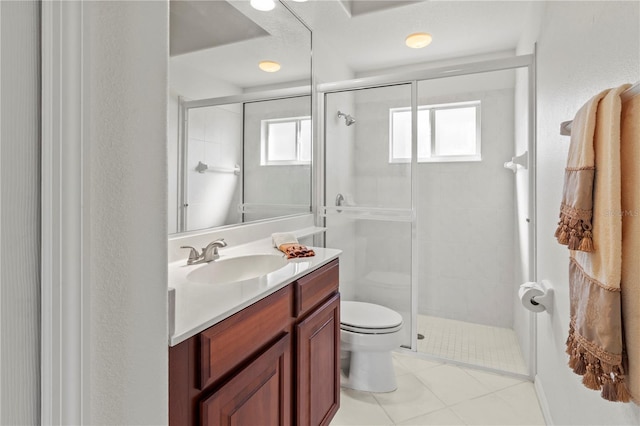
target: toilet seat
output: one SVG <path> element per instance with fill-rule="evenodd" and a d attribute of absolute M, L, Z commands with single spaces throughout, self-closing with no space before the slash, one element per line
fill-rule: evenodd
<path fill-rule="evenodd" d="M 403 323 L 402 316 L 396 312 L 388 308 L 378 305 L 363 302 L 343 301 L 341 304 L 341 316 L 340 323 L 341 329 L 355 333 L 368 334 L 385 334 L 397 332 L 402 328 Z"/>

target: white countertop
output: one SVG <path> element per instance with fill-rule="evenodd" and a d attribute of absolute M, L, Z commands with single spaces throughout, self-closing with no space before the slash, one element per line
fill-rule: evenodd
<path fill-rule="evenodd" d="M 170 328 L 169 345 L 174 346 L 282 288 L 288 284 L 337 258 L 342 250 L 312 247 L 315 252 L 314 257 L 287 260 L 286 266 L 264 276 L 237 282 L 222 284 L 204 284 L 187 281 L 186 277 L 188 273 L 208 264 L 186 265 L 186 258 L 169 264 L 168 287 L 175 289 L 175 305 L 170 307 Z M 221 259 L 254 254 L 283 254 L 271 246 L 271 239 L 267 238 L 237 247 L 227 247 L 219 250 Z"/>

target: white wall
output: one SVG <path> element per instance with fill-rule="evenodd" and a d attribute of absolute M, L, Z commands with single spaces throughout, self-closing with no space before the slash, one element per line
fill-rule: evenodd
<path fill-rule="evenodd" d="M 449 59 L 443 59 L 435 61 L 429 61 L 420 63 L 404 65 L 400 68 L 396 66 L 375 70 L 363 71 L 356 73 L 356 78 L 361 78 L 383 74 L 387 74 L 400 72 L 408 72 L 457 65 L 467 64 L 475 62 L 479 62 L 500 59 L 511 58 L 514 54 L 514 50 L 506 50 L 504 51 L 500 51 L 475 55 L 462 56 Z"/>
<path fill-rule="evenodd" d="M 538 168 L 537 172 L 538 202 L 537 215 L 538 279 L 549 279 L 556 288 L 556 298 L 553 315 L 537 315 L 538 379 L 546 396 L 553 423 L 573 425 L 602 424 L 612 425 L 629 424 L 640 424 L 640 408 L 632 404 L 611 403 L 601 399 L 600 394 L 584 387 L 577 376 L 567 366 L 567 356 L 564 352 L 569 320 L 568 255 L 566 247 L 558 244 L 553 236 L 556 225 L 563 184 L 563 175 L 570 138 L 559 135 L 559 122 L 571 119 L 579 108 L 594 94 L 603 89 L 616 86 L 626 82 L 636 82 L 640 77 L 640 2 L 548 2 L 543 18 L 538 40 L 537 77 L 537 112 Z"/>
<path fill-rule="evenodd" d="M 331 47 L 324 41 L 322 29 L 313 30 L 312 51 L 313 49 L 313 69 L 315 84 L 317 84 L 350 79 L 354 77 L 354 74 L 347 64 L 342 61 L 334 52 Z"/>
<path fill-rule="evenodd" d="M 169 64 L 170 84 L 170 88 L 182 96 L 190 100 L 204 99 L 218 97 L 229 96 L 242 93 L 242 89 L 228 82 L 224 81 L 186 63 L 179 57 L 170 59 Z"/>
<path fill-rule="evenodd" d="M 0 424 L 38 424 L 40 420 L 40 123 L 40 24 L 39 19 L 40 3 L 35 1 L 4 2 L 0 3 L 0 132 L 0 231 Z"/>
<path fill-rule="evenodd" d="M 168 2 L 84 2 L 84 44 L 89 55 L 84 72 L 89 100 L 82 115 L 86 121 L 86 143 L 90 148 L 84 158 L 89 176 L 86 205 L 92 214 L 85 228 L 88 235 L 86 285 L 91 297 L 89 330 L 90 340 L 90 379 L 87 391 L 91 413 L 85 413 L 91 424 L 166 424 L 168 419 L 167 270 L 167 114 Z"/>

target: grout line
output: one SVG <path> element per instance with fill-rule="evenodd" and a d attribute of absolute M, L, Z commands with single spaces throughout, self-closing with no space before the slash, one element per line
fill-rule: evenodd
<path fill-rule="evenodd" d="M 411 371 L 409 374 L 413 376 L 418 382 L 421 385 L 429 392 L 439 401 L 442 403 L 444 407 L 436 410 L 430 411 L 413 417 L 414 418 L 429 414 L 442 409 L 448 408 L 448 405 L 443 401 L 423 382 L 414 374 Z M 393 420 L 393 419 L 384 406 L 378 399 L 375 393 L 370 393 L 374 398 L 378 404 L 384 411 L 386 415 L 390 418 L 394 425 L 398 424 Z M 399 423 L 405 422 L 411 419 L 411 418 L 403 421 Z"/>
<path fill-rule="evenodd" d="M 446 407 L 427 413 L 412 417 L 400 423 L 405 423 L 423 416 L 432 414 L 436 413 L 440 411 L 448 410 L 449 411 L 460 421 L 459 425 L 464 426 L 468 425 L 452 410 L 451 411 L 449 406 L 446 406 Z M 394 424 L 397 425 L 399 424 Z"/>
<path fill-rule="evenodd" d="M 433 397 L 441 403 L 444 407 L 418 415 L 402 421 L 399 423 L 404 423 L 420 417 L 436 413 L 440 411 L 447 410 L 455 416 L 459 421 L 461 425 L 467 425 L 454 408 L 467 402 L 493 395 L 514 409 L 517 408 L 509 401 L 497 394 L 513 387 L 524 385 L 522 384 L 530 381 L 529 377 L 515 374 L 496 371 L 489 368 L 484 368 L 472 365 L 467 366 L 447 360 L 443 363 L 437 365 L 433 365 L 413 371 L 404 365 L 401 361 L 402 356 L 425 360 L 431 363 L 435 361 L 433 356 L 426 354 L 413 352 L 405 349 L 393 351 L 401 357 L 394 357 L 397 362 L 401 364 L 414 379 L 429 392 L 431 393 Z M 415 374 L 417 372 L 424 372 L 443 365 L 451 365 L 464 371 L 470 378 L 484 387 L 489 388 L 483 382 L 472 375 L 468 370 L 474 370 L 483 371 L 513 378 L 520 379 L 520 383 L 515 383 L 496 390 L 491 390 L 487 393 L 466 399 L 451 405 L 446 404 L 436 393 Z M 361 392 L 372 396 L 374 401 L 380 407 L 391 425 L 398 425 L 377 397 L 375 393 L 367 392 Z M 537 408 L 539 409 L 540 404 L 538 400 Z M 405 374 L 396 377 L 407 376 Z"/>
<path fill-rule="evenodd" d="M 374 399 L 378 405 L 383 411 L 387 417 L 391 422 L 392 425 L 396 425 L 396 423 L 389 413 L 385 408 L 380 402 L 377 398 L 375 393 L 370 393 L 370 394 Z"/>

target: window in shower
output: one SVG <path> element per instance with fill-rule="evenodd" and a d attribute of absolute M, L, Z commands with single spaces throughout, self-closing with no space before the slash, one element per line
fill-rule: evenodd
<path fill-rule="evenodd" d="M 311 161 L 311 120 L 309 116 L 262 120 L 261 123 L 261 166 L 282 165 L 308 165 Z"/>
<path fill-rule="evenodd" d="M 481 161 L 481 138 L 480 101 L 430 105 L 423 105 L 418 107 L 417 116 L 418 162 Z M 392 108 L 389 112 L 390 127 L 389 146 L 389 163 L 405 163 L 411 161 L 411 108 Z"/>

